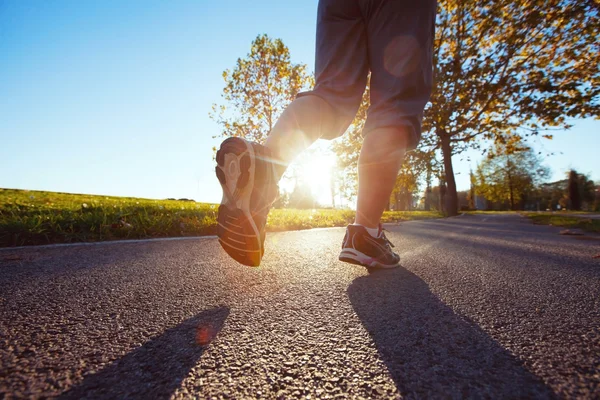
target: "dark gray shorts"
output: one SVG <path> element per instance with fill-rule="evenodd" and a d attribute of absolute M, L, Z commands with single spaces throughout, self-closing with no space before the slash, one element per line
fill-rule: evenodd
<path fill-rule="evenodd" d="M 304 92 L 298 95 L 316 95 L 328 102 L 337 113 L 336 130 L 323 138 L 330 139 L 341 136 L 352 122 L 359 107 L 366 85 L 368 74 L 371 71 L 370 96 L 371 103 L 363 134 L 378 128 L 405 126 L 413 128 L 413 134 L 409 139 L 409 148 L 415 148 L 420 138 L 422 114 L 432 89 L 432 53 L 437 2 L 433 0 L 320 0 L 318 7 L 316 45 L 315 88 L 309 92 Z"/>

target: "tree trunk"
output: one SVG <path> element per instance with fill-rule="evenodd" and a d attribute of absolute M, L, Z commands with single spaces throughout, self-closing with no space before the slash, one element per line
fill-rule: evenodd
<path fill-rule="evenodd" d="M 570 205 L 571 209 L 577 211 L 581 209 L 581 200 L 579 192 L 580 192 L 578 175 L 576 171 L 571 170 L 569 174 L 568 183 L 568 198 Z"/>
<path fill-rule="evenodd" d="M 512 182 L 512 178 L 509 172 L 508 176 L 509 184 L 509 193 L 511 209 L 513 211 L 515 210 L 514 197 L 514 190 Z"/>
<path fill-rule="evenodd" d="M 470 189 L 469 193 L 468 206 L 470 210 L 474 210 L 476 209 L 476 205 L 475 198 L 476 197 L 475 192 L 475 187 L 474 183 L 475 181 L 473 173 L 470 170 Z"/>
<path fill-rule="evenodd" d="M 510 160 L 507 160 L 507 175 L 509 190 L 510 203 L 510 207 L 511 211 L 515 210 L 514 198 L 514 194 L 513 181 L 511 173 L 511 167 Z"/>
<path fill-rule="evenodd" d="M 431 207 L 431 189 L 432 171 L 431 162 L 429 162 L 427 166 L 427 170 L 426 181 L 427 186 L 425 191 L 424 208 L 425 211 L 430 211 Z"/>
<path fill-rule="evenodd" d="M 407 205 L 406 198 L 405 194 L 402 194 L 400 198 L 400 210 L 403 211 L 407 211 Z"/>
<path fill-rule="evenodd" d="M 449 216 L 456 216 L 458 213 L 458 202 L 456 184 L 453 169 L 451 155 L 452 157 L 452 150 L 450 142 L 450 136 L 443 132 L 438 134 L 441 140 L 445 175 L 447 187 L 446 198 L 446 211 Z"/>
<path fill-rule="evenodd" d="M 336 192 L 335 187 L 335 176 L 332 170 L 331 174 L 330 183 L 331 192 L 332 208 L 334 208 L 336 207 L 335 200 L 335 196 Z"/>

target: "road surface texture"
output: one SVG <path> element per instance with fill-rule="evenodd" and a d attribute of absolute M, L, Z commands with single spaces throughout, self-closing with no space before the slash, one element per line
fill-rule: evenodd
<path fill-rule="evenodd" d="M 363 268 L 336 260 L 344 232 L 341 228 L 269 234 L 267 251 L 261 268 L 246 268 L 228 259 L 214 238 L 6 250 L 0 253 L 0 397 L 11 398 L 189 398 L 399 398 L 600 398 L 600 258 L 600 240 L 559 236 L 560 228 L 535 225 L 516 215 L 479 215 L 390 225 L 389 236 L 402 256 L 402 268 L 371 273 Z"/>

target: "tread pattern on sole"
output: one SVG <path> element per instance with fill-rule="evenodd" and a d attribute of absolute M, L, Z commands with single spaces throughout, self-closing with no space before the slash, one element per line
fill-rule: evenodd
<path fill-rule="evenodd" d="M 371 258 L 365 255 L 365 257 L 371 260 L 369 263 L 360 260 L 360 255 L 354 253 L 360 253 L 354 249 L 343 249 L 338 258 L 341 261 L 353 264 L 362 266 L 367 268 L 378 269 L 391 269 L 399 267 L 399 262 L 392 265 L 388 265 L 382 264 Z"/>
<path fill-rule="evenodd" d="M 240 165 L 240 175 L 237 182 L 237 189 L 241 189 L 245 188 L 249 181 L 250 175 L 250 170 L 251 162 L 249 154 L 247 154 L 247 148 L 245 143 L 239 138 L 228 138 L 221 144 L 220 148 L 217 152 L 216 158 L 217 164 L 217 177 L 222 186 L 226 186 L 226 177 L 223 171 L 226 168 L 225 163 L 225 154 L 233 154 L 238 157 L 241 157 L 239 167 Z M 219 174 L 219 169 L 222 172 Z"/>
<path fill-rule="evenodd" d="M 227 207 L 223 204 L 219 205 L 217 233 L 222 248 L 235 260 L 242 264 L 249 266 L 259 266 L 264 251 L 261 238 L 257 236 L 248 218 L 241 209 Z M 227 173 L 226 156 L 231 154 L 239 158 L 239 170 L 240 174 L 237 178 L 235 190 L 236 193 L 246 188 L 250 180 L 250 172 L 252 161 L 246 144 L 242 138 L 227 138 L 221 145 L 216 156 L 217 166 L 215 171 L 218 179 L 223 188 L 223 192 L 235 196 L 235 193 L 229 193 L 227 186 Z M 236 198 L 231 198 L 229 206 L 235 204 Z"/>

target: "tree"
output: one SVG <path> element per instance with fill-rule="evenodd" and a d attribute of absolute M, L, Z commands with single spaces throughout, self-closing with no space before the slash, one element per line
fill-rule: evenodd
<path fill-rule="evenodd" d="M 509 205 L 511 210 L 524 207 L 528 198 L 539 183 L 549 176 L 549 169 L 541 164 L 539 157 L 530 149 L 522 149 L 516 152 L 509 152 L 503 147 L 499 147 L 478 165 L 476 180 L 476 193 L 482 195 L 489 201 Z"/>
<path fill-rule="evenodd" d="M 541 210 L 556 210 L 558 205 L 568 204 L 568 182 L 565 178 L 565 180 L 541 184 L 538 189 L 536 195 L 536 200 Z"/>
<path fill-rule="evenodd" d="M 566 129 L 570 127 L 566 119 L 599 115 L 600 73 L 600 7 L 593 0 L 441 0 L 439 8 L 434 48 L 434 59 L 436 83 L 429 106 L 425 110 L 423 125 L 424 141 L 442 150 L 449 200 L 449 215 L 457 214 L 456 186 L 451 156 L 469 148 L 483 149 L 488 142 L 500 144 L 510 153 L 519 149 L 524 139 L 543 130 L 555 128 Z M 552 135 L 542 135 L 550 140 Z"/>
<path fill-rule="evenodd" d="M 284 193 L 281 193 L 273 204 L 272 207 L 276 209 L 281 209 L 288 208 L 290 199 L 290 194 L 286 192 L 282 192 Z"/>
<path fill-rule="evenodd" d="M 572 210 L 577 210 L 577 211 L 581 210 L 581 202 L 579 186 L 579 178 L 577 173 L 575 170 L 571 170 L 568 174 L 568 190 L 569 202 Z"/>
<path fill-rule="evenodd" d="M 469 175 L 470 177 L 470 187 L 469 191 L 467 195 L 467 205 L 470 210 L 475 210 L 476 206 L 475 202 L 476 194 L 476 178 L 472 170 L 471 170 Z"/>
<path fill-rule="evenodd" d="M 469 191 L 458 191 L 457 194 L 458 202 L 458 206 L 460 211 L 470 210 L 469 203 Z"/>
<path fill-rule="evenodd" d="M 417 149 L 406 154 L 402 165 L 398 174 L 392 194 L 393 203 L 395 204 L 395 210 L 411 210 L 413 205 L 413 196 L 419 191 L 419 182 L 423 174 L 429 169 L 431 158 L 431 153 Z"/>
<path fill-rule="evenodd" d="M 568 203 L 572 210 L 579 210 L 583 209 L 590 210 L 594 209 L 594 203 L 596 195 L 596 189 L 594 181 L 589 179 L 589 177 L 584 174 L 580 174 L 574 170 L 568 172 L 568 182 L 567 187 Z"/>
<path fill-rule="evenodd" d="M 442 185 L 438 185 L 431 188 L 430 197 L 430 210 L 438 211 L 444 213 L 444 199 L 445 187 Z M 441 180 L 440 183 L 444 183 Z"/>
<path fill-rule="evenodd" d="M 305 64 L 293 64 L 290 59 L 290 54 L 289 50 L 280 39 L 272 39 L 264 34 L 258 36 L 252 43 L 250 53 L 244 58 L 239 58 L 234 69 L 223 71 L 223 78 L 226 84 L 222 94 L 225 104 L 218 105 L 214 104 L 209 116 L 221 126 L 220 136 L 227 137 L 240 137 L 260 143 L 264 142 L 276 121 L 285 108 L 296 96 L 300 91 L 312 86 L 313 78 L 307 74 L 307 68 Z"/>
<path fill-rule="evenodd" d="M 293 191 L 289 197 L 288 206 L 289 208 L 298 209 L 310 209 L 315 208 L 317 203 L 313 195 L 309 185 L 305 182 L 301 181 L 297 183 Z"/>
<path fill-rule="evenodd" d="M 439 192 L 439 209 L 442 213 L 447 214 L 447 188 L 444 175 L 443 177 L 442 175 L 439 180 L 439 184 L 438 188 Z"/>
<path fill-rule="evenodd" d="M 580 197 L 582 200 L 582 208 L 589 210 L 593 210 L 593 204 L 595 200 L 596 194 L 596 187 L 594 181 L 590 179 L 587 175 L 583 174 L 578 174 L 579 180 L 580 193 Z"/>

